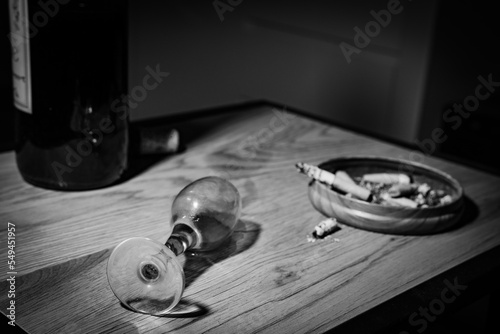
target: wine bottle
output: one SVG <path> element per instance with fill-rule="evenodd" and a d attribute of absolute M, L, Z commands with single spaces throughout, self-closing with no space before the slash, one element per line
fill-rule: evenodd
<path fill-rule="evenodd" d="M 112 184 L 118 180 L 127 167 L 128 143 L 128 113 L 125 101 L 127 90 L 127 0 L 9 0 L 14 97 L 16 112 L 16 160 L 18 168 L 24 180 L 34 185 L 51 189 L 74 190 L 98 188 Z"/>

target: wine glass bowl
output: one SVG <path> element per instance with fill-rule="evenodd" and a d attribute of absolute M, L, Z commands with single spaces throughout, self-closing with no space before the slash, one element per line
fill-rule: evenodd
<path fill-rule="evenodd" d="M 220 246 L 230 237 L 241 214 L 241 198 L 237 189 L 228 181 L 218 177 L 211 176 L 196 180 L 180 191 L 172 203 L 171 235 L 165 244 L 146 238 L 132 238 L 125 240 L 115 247 L 108 260 L 107 273 L 109 284 L 113 292 L 120 301 L 129 308 L 138 312 L 154 315 L 166 315 L 179 303 L 184 289 L 185 281 L 184 272 L 177 256 L 187 251 L 204 253 Z"/>
<path fill-rule="evenodd" d="M 210 176 L 198 180 L 188 185 L 183 189 L 179 193 L 174 200 L 172 206 L 172 218 L 171 223 L 173 236 L 180 230 L 184 230 L 188 227 L 194 231 L 196 238 L 194 244 L 190 247 L 190 251 L 210 251 L 220 246 L 232 233 L 240 215 L 241 211 L 241 199 L 237 189 L 229 182 L 223 179 L 216 177 Z"/>

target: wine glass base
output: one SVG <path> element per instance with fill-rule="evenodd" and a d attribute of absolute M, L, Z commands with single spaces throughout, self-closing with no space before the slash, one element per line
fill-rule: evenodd
<path fill-rule="evenodd" d="M 116 297 L 127 307 L 137 312 L 154 315 L 165 315 L 178 304 L 183 293 L 185 281 L 183 270 L 174 253 L 164 245 L 160 243 L 147 238 L 130 238 L 116 246 L 108 260 L 107 273 L 109 284 Z"/>

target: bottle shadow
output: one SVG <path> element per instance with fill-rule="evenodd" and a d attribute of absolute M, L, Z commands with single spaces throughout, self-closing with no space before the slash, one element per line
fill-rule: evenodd
<path fill-rule="evenodd" d="M 190 112 L 184 115 L 171 115 L 145 120 L 130 122 L 130 133 L 137 132 L 139 128 L 148 131 L 158 131 L 163 128 L 167 131 L 171 129 L 176 129 L 180 135 L 178 151 L 171 153 L 141 154 L 132 150 L 129 155 L 128 164 L 127 168 L 118 180 L 111 185 L 115 186 L 127 182 L 150 169 L 164 160 L 170 159 L 186 152 L 191 144 L 201 141 L 215 131 L 227 128 L 242 113 L 246 110 L 258 107 L 262 105 L 263 101 L 257 101 L 235 106 L 220 107 L 213 110 L 203 110 Z M 131 146 L 136 146 L 138 140 L 137 136 L 130 135 Z"/>
<path fill-rule="evenodd" d="M 128 164 L 127 168 L 117 181 L 116 181 L 111 185 L 113 186 L 125 183 L 138 176 L 142 174 L 154 166 L 165 160 L 173 157 L 177 154 L 181 154 L 182 150 L 175 153 L 164 153 L 145 155 L 134 155 L 128 158 Z"/>

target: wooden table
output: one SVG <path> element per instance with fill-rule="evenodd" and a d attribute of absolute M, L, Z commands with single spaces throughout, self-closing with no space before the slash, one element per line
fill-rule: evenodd
<path fill-rule="evenodd" d="M 296 171 L 294 164 L 299 161 L 317 164 L 332 158 L 347 155 L 372 155 L 410 159 L 417 156 L 411 150 L 264 105 L 230 113 L 182 121 L 176 125 L 187 140 L 187 148 L 184 152 L 158 160 L 146 160 L 136 166 L 138 172 L 117 185 L 99 190 L 79 192 L 62 192 L 40 189 L 23 182 L 17 171 L 13 152 L 0 154 L 0 200 L 1 242 L 4 259 L 0 261 L 1 283 L 1 311 L 5 314 L 8 303 L 7 232 L 8 221 L 15 225 L 15 307 L 16 323 L 30 333 L 163 333 L 167 332 L 198 333 L 245 333 L 249 332 L 280 333 L 324 332 L 334 328 L 356 328 L 356 319 L 363 319 L 363 328 L 377 330 L 385 323 L 404 318 L 402 330 L 414 333 L 421 327 L 409 323 L 408 315 L 419 310 L 417 303 L 409 309 L 391 303 L 411 291 L 466 263 L 474 267 L 476 259 L 498 249 L 500 242 L 500 178 L 450 162 L 427 156 L 423 162 L 453 175 L 463 186 L 468 199 L 468 215 L 460 226 L 450 231 L 430 236 L 399 236 L 374 233 L 343 226 L 332 238 L 311 244 L 306 237 L 323 217 L 311 206 L 307 194 L 308 179 Z M 217 175 L 229 178 L 241 192 L 243 200 L 243 216 L 225 250 L 211 259 L 185 258 L 187 284 L 183 301 L 203 310 L 200 316 L 184 318 L 156 317 L 134 313 L 122 307 L 109 288 L 106 276 L 106 264 L 112 248 L 126 237 L 141 236 L 165 241 L 169 233 L 170 204 L 177 192 L 192 180 L 208 175 Z M 447 283 L 442 278 L 430 300 L 453 297 L 443 293 Z M 499 264 L 498 258 L 477 263 L 478 274 Z M 469 284 L 471 273 L 448 278 L 448 283 Z M 394 311 L 363 318 L 383 305 Z"/>

